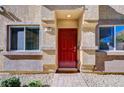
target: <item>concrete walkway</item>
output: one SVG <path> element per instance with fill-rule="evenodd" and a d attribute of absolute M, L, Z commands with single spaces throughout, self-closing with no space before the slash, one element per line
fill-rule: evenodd
<path fill-rule="evenodd" d="M 87 87 L 87 85 L 82 77 L 80 73 L 73 73 L 71 74 L 55 74 L 54 77 L 52 85 L 52 87 Z"/>

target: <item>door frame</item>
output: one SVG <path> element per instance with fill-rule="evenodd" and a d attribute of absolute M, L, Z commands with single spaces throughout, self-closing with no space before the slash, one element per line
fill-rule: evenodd
<path fill-rule="evenodd" d="M 56 43 L 57 41 L 56 46 L 56 50 L 57 48 L 56 53 L 56 60 L 57 70 L 59 68 L 58 64 L 59 65 L 58 55 L 59 57 L 58 52 L 58 41 L 59 43 L 58 35 L 59 31 L 58 33 L 59 29 L 77 29 L 77 48 L 76 53 L 77 51 L 76 55 L 77 53 L 76 58 L 77 60 L 76 65 L 76 69 L 78 69 L 78 28 L 73 28 L 69 27 L 71 28 L 57 28 L 56 37 Z"/>

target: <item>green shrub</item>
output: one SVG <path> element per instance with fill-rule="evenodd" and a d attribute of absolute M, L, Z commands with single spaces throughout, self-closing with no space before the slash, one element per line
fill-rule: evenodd
<path fill-rule="evenodd" d="M 30 87 L 42 87 L 42 85 L 41 81 L 37 80 L 35 80 L 31 81 L 28 85 Z"/>
<path fill-rule="evenodd" d="M 2 81 L 1 84 L 2 87 L 20 87 L 21 83 L 19 78 L 13 77 Z"/>
<path fill-rule="evenodd" d="M 119 34 L 121 35 L 117 35 L 117 40 L 116 38 L 117 42 L 124 42 L 124 34 Z"/>

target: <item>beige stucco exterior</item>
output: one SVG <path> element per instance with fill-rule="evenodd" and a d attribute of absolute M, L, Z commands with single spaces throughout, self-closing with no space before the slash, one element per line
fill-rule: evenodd
<path fill-rule="evenodd" d="M 123 24 L 124 22 L 122 19 L 124 19 L 124 9 L 123 11 L 124 6 L 105 6 L 91 5 L 87 5 L 84 7 L 83 5 L 79 7 L 81 12 L 80 16 L 75 15 L 73 19 L 64 19 L 64 17 L 60 17 L 56 12 L 56 11 L 60 10 L 55 7 L 54 9 L 49 9 L 49 7 L 41 6 L 30 5 L 30 6 L 26 5 L 22 6 L 16 5 L 15 7 L 14 5 L 10 6 L 9 5 L 7 6 L 3 6 L 4 8 L 15 16 L 15 20 L 8 17 L 4 13 L 0 12 L 0 49 L 4 50 L 0 52 L 0 71 L 27 71 L 32 72 L 30 71 L 47 72 L 56 72 L 58 64 L 58 51 L 57 53 L 58 45 L 58 28 L 77 28 L 78 30 L 78 44 L 77 42 L 78 50 L 77 48 L 78 69 L 81 71 L 95 71 L 93 70 L 100 71 L 105 71 L 105 63 L 103 62 L 107 61 L 108 63 L 108 57 L 110 57 L 106 55 L 105 56 L 103 52 L 97 52 L 99 43 L 98 42 L 98 33 L 97 33 L 99 24 L 100 25 L 107 24 L 107 25 L 118 24 Z M 39 25 L 40 27 L 40 38 L 39 42 L 40 46 L 40 54 L 36 54 L 42 58 L 36 58 L 32 56 L 33 58 L 31 59 L 27 59 L 30 57 L 23 59 L 23 56 L 19 59 L 11 59 L 3 55 L 8 52 L 10 51 L 7 51 L 7 25 Z M 44 23 L 46 23 L 50 25 L 54 29 L 52 32 L 48 32 L 44 31 Z M 121 58 L 116 56 L 111 56 L 111 63 L 112 61 L 117 59 L 118 61 L 116 62 L 119 62 L 119 60 L 123 61 L 123 55 L 121 55 Z M 69 11 L 70 9 L 73 13 L 74 6 L 71 10 L 71 6 L 67 10 L 63 5 L 63 10 Z M 27 54 L 26 56 L 31 56 L 31 54 Z M 21 53 L 17 55 L 24 55 L 22 54 Z M 77 7 L 76 5 L 76 9 L 78 9 Z M 11 55 L 9 56 L 13 56 L 15 55 Z"/>

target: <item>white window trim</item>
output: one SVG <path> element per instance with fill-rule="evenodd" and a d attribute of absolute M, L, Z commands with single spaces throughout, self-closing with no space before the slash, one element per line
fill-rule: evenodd
<path fill-rule="evenodd" d="M 9 51 L 16 52 L 40 52 L 41 51 L 40 48 L 40 25 L 25 25 L 23 24 L 22 26 L 14 25 L 9 25 L 9 46 L 8 44 L 9 48 Z M 26 36 L 25 33 L 26 35 L 26 27 L 39 27 L 39 49 L 37 50 L 25 50 L 26 45 L 25 47 Z M 14 28 L 23 27 L 24 29 L 24 50 L 11 50 L 11 34 L 10 34 L 11 32 L 10 28 L 12 28 L 13 26 Z"/>
<path fill-rule="evenodd" d="M 100 43 L 100 39 L 99 41 L 100 37 L 100 32 L 99 28 L 102 27 L 114 27 L 114 49 L 112 50 L 101 50 L 102 51 L 117 51 L 124 52 L 124 50 L 116 50 L 116 26 L 124 26 L 124 24 L 120 24 L 122 25 L 99 25 L 98 30 L 98 43 Z M 100 45 L 99 45 L 98 49 L 100 50 Z"/>

